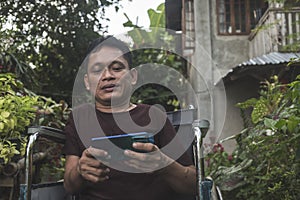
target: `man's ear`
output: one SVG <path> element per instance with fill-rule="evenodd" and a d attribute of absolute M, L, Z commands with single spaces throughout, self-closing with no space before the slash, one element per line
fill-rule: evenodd
<path fill-rule="evenodd" d="M 90 90 L 90 87 L 88 79 L 88 75 L 86 73 L 84 76 L 84 82 L 85 86 L 88 91 Z"/>
<path fill-rule="evenodd" d="M 130 74 L 132 78 L 131 80 L 131 84 L 134 85 L 137 83 L 138 77 L 138 73 L 136 69 L 135 68 L 131 68 L 133 69 L 130 69 Z"/>

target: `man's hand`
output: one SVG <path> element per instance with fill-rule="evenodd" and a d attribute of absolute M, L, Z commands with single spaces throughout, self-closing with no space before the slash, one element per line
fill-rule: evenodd
<path fill-rule="evenodd" d="M 157 146 L 151 143 L 143 143 L 135 142 L 137 143 L 133 143 L 133 147 L 138 150 L 142 150 L 148 153 L 141 153 L 129 150 L 125 150 L 124 154 L 129 157 L 129 159 L 123 162 L 127 165 L 143 172 L 153 172 L 160 169 L 165 167 L 173 162 L 173 160 L 161 152 Z"/>
<path fill-rule="evenodd" d="M 108 167 L 104 164 L 105 162 L 109 157 L 108 153 L 106 151 L 90 147 L 90 148 L 84 150 L 81 157 L 78 162 L 77 169 L 78 173 L 86 180 L 93 182 L 93 183 L 100 182 L 107 180 L 109 177 L 108 175 L 110 171 Z"/>

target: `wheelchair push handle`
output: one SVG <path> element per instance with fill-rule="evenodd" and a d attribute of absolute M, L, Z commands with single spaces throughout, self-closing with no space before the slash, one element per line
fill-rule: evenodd
<path fill-rule="evenodd" d="M 195 120 L 192 125 L 192 129 L 195 137 L 193 147 L 194 153 L 194 157 L 196 169 L 197 181 L 197 193 L 198 200 L 204 200 L 203 195 L 204 191 L 203 188 L 203 184 L 205 181 L 204 160 L 202 144 L 203 143 L 203 139 L 206 135 L 209 129 L 210 124 L 208 120 Z"/>
<path fill-rule="evenodd" d="M 195 120 L 192 125 L 193 127 L 193 129 L 198 128 L 199 128 L 201 132 L 201 136 L 203 139 L 206 135 L 209 129 L 210 125 L 209 121 L 207 120 Z"/>

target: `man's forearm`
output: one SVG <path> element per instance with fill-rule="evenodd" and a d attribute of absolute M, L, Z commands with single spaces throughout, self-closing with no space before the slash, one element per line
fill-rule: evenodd
<path fill-rule="evenodd" d="M 195 190 L 197 189 L 196 182 L 196 171 L 194 166 L 183 166 L 176 162 L 174 162 L 168 166 L 162 171 L 164 178 L 164 179 L 170 186 L 173 190 L 179 193 L 189 194 L 194 195 L 196 195 L 197 191 Z"/>
<path fill-rule="evenodd" d="M 78 171 L 77 166 L 73 166 L 66 174 L 65 172 L 64 181 L 64 186 L 67 192 L 71 194 L 75 194 L 80 192 L 82 189 L 84 185 L 84 180 Z"/>

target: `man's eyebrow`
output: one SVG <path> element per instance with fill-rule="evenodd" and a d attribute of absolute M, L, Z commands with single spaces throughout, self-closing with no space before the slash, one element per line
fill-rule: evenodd
<path fill-rule="evenodd" d="M 95 63 L 92 65 L 91 64 L 91 69 L 92 67 L 101 66 L 99 67 L 105 66 L 105 63 L 97 62 Z"/>

